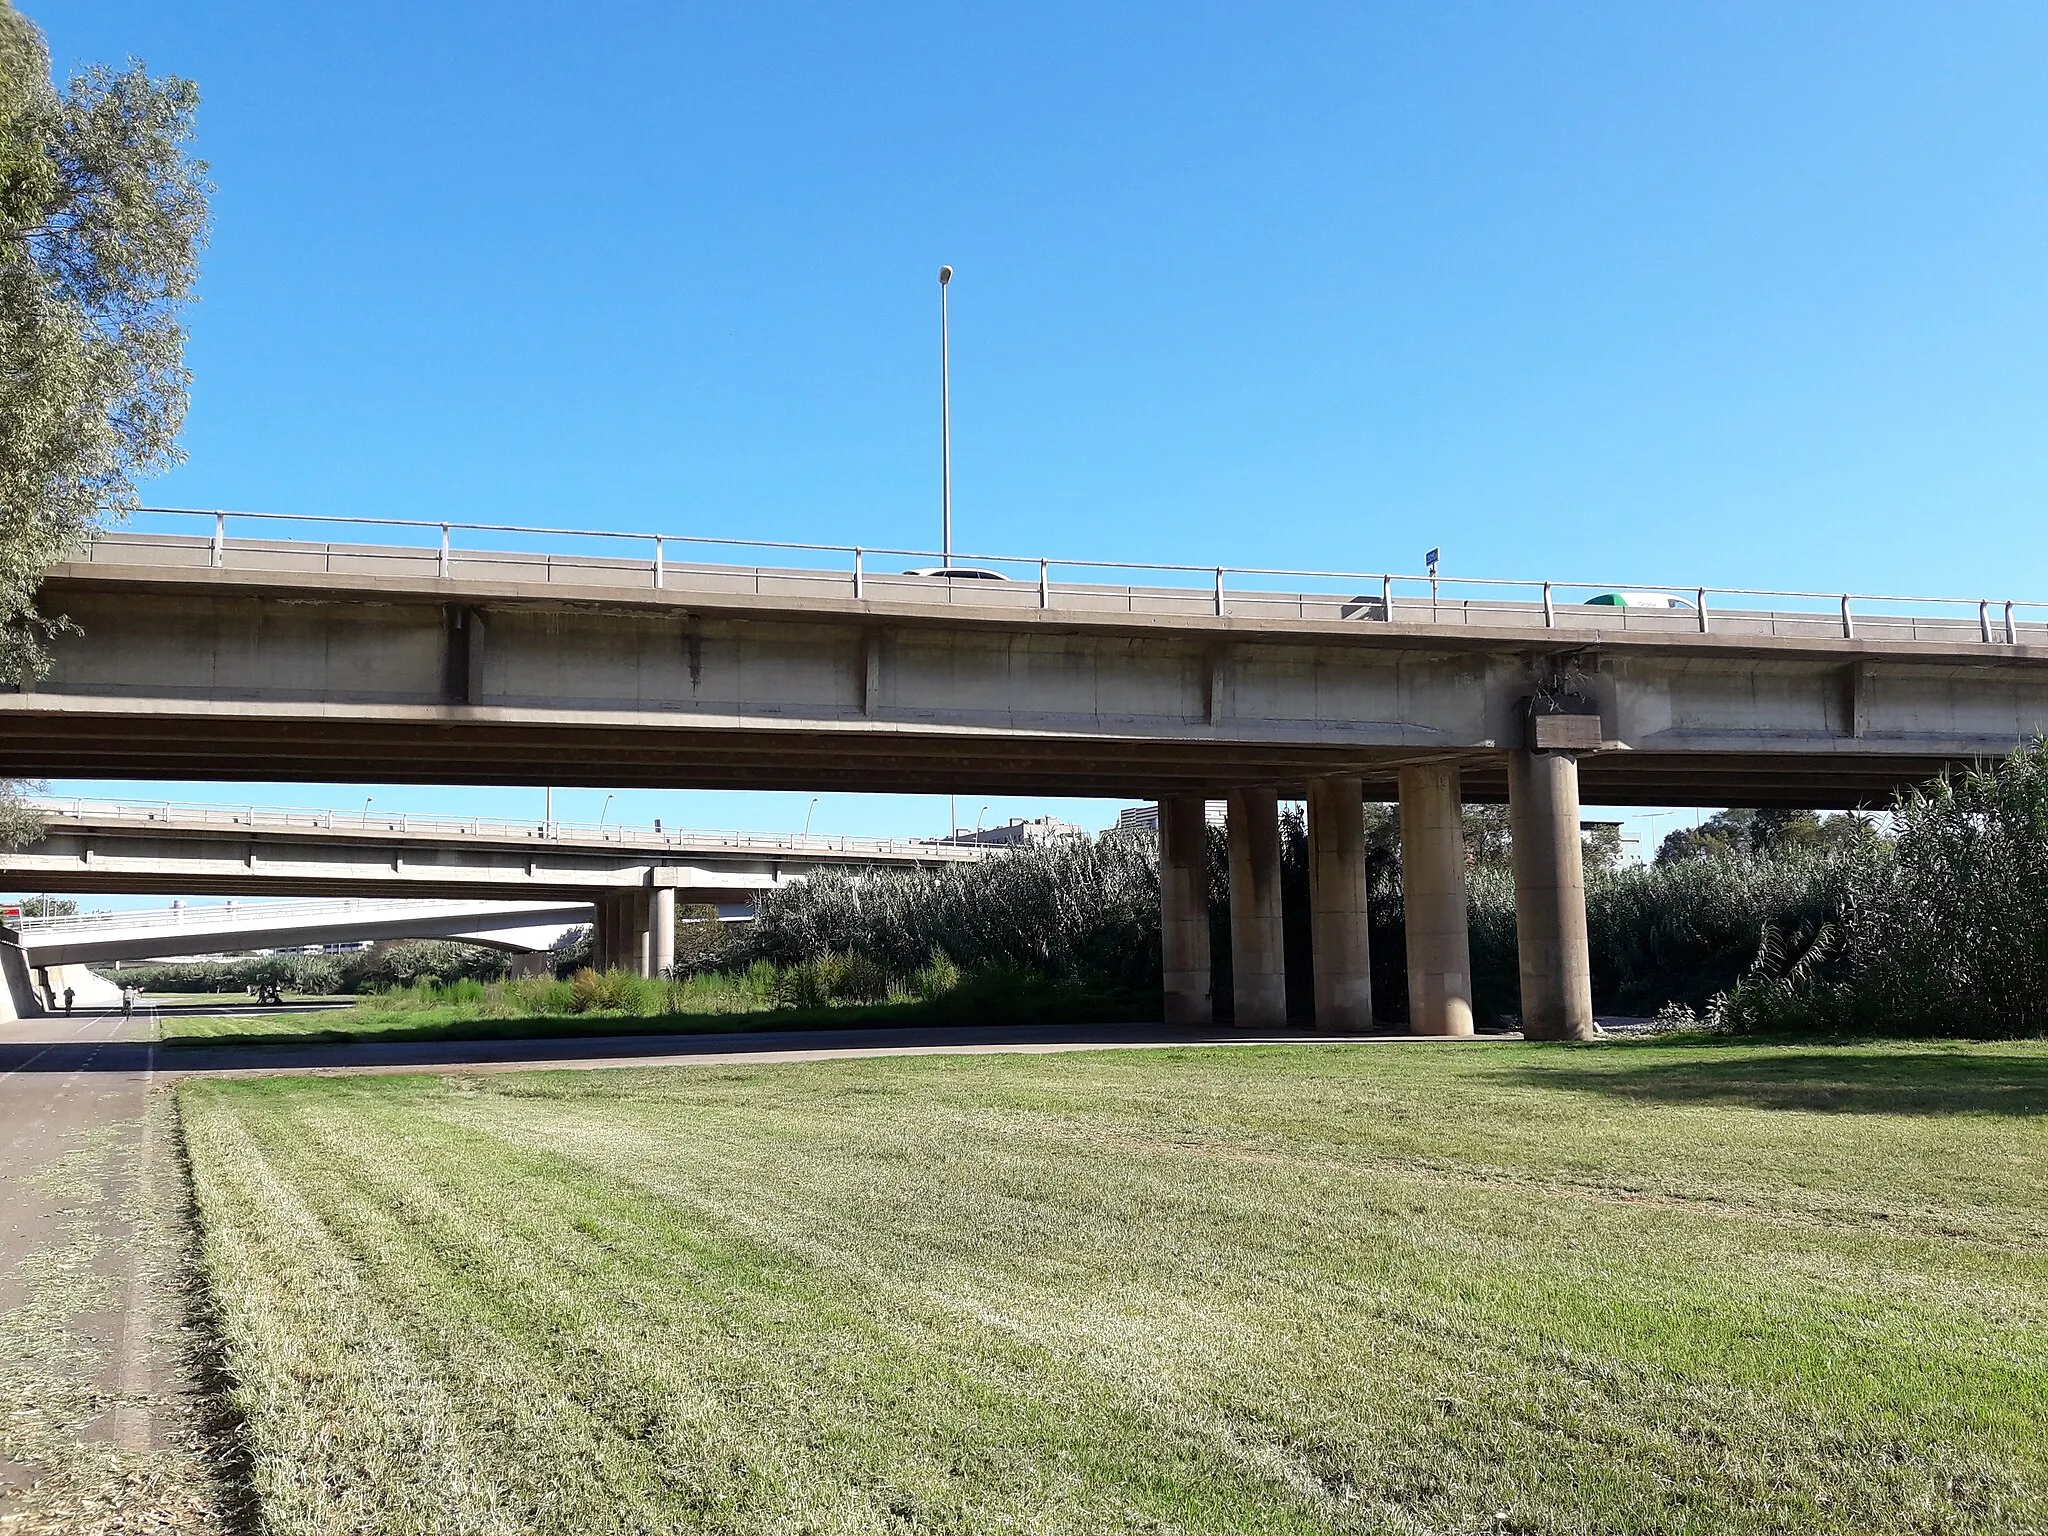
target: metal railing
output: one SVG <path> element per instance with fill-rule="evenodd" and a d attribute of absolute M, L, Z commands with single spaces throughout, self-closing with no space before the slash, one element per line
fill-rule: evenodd
<path fill-rule="evenodd" d="M 24 916 L 8 920 L 17 933 L 39 935 L 122 929 L 217 929 L 224 932 L 245 928 L 263 928 L 342 917 L 431 916 L 444 912 L 481 917 L 516 916 L 524 912 L 549 913 L 580 904 L 573 901 L 507 901 L 340 898 L 324 900 L 228 901 L 216 904 L 175 903 L 167 908 L 98 911 L 57 916 Z"/>
<path fill-rule="evenodd" d="M 170 802 L 128 802 L 78 798 L 34 801 L 33 808 L 46 816 L 100 824 L 261 830 L 384 833 L 501 843 L 594 844 L 626 851 L 767 854 L 929 862 L 977 860 L 996 850 L 983 846 L 834 834 L 785 834 L 557 821 L 513 822 L 420 815 Z"/>
<path fill-rule="evenodd" d="M 93 535 L 84 560 L 288 572 L 512 580 L 550 585 L 802 597 L 1092 613 L 1116 612 L 1465 626 L 2009 644 L 2048 642 L 2048 601 L 1725 587 L 1689 583 L 1564 581 L 955 554 L 952 564 L 993 570 L 1006 579 L 936 578 L 916 572 L 943 559 L 937 552 L 899 548 L 546 527 L 521 524 L 247 512 L 186 508 L 145 508 L 135 516 L 210 524 L 197 536 L 130 529 Z M 230 534 L 247 526 L 407 530 L 416 543 L 368 544 Z M 1588 594 L 1670 595 L 1683 606 L 1587 606 Z M 583 549 L 464 547 L 457 535 L 484 535 L 531 544 L 578 543 Z M 715 563 L 709 556 L 747 550 L 774 552 L 780 566 Z M 1142 583 L 1101 579 L 1115 573 L 1140 575 Z M 623 555 L 590 553 L 592 547 L 642 551 Z M 695 563 L 674 558 L 684 550 L 706 555 Z M 1054 580 L 1055 573 L 1096 579 Z"/>

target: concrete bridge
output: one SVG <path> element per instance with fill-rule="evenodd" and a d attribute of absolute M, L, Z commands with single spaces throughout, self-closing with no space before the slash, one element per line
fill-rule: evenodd
<path fill-rule="evenodd" d="M 318 902 L 232 902 L 14 919 L 10 924 L 26 962 L 36 968 L 316 945 L 348 941 L 436 937 L 461 939 L 523 954 L 546 949 L 565 928 L 592 923 L 593 907 L 585 901 L 411 901 L 380 899 L 349 899 Z"/>
<path fill-rule="evenodd" d="M 486 820 L 243 807 L 70 800 L 41 804 L 47 836 L 26 848 L 0 851 L 0 883 L 38 892 L 133 893 L 153 891 L 232 896 L 388 897 L 575 902 L 596 925 L 605 962 L 651 975 L 672 963 L 676 905 L 750 906 L 764 893 L 826 867 L 917 868 L 985 858 L 991 850 L 973 846 L 892 839 Z"/>
<path fill-rule="evenodd" d="M 594 909 L 586 901 L 408 901 L 348 899 L 323 902 L 236 902 L 13 919 L 0 934 L 0 1018 L 18 1018 L 57 1006 L 67 990 L 83 1008 L 117 1004 L 120 989 L 87 969 L 92 964 L 357 941 L 436 937 L 460 939 L 525 955 L 547 949 L 565 928 L 593 922 Z"/>
<path fill-rule="evenodd" d="M 850 567 L 689 564 L 642 535 L 649 559 L 455 549 L 445 527 L 438 547 L 231 539 L 224 520 L 209 535 L 106 535 L 46 581 L 44 603 L 82 626 L 57 642 L 53 672 L 0 701 L 0 772 L 23 775 L 165 776 L 1091 794 L 1162 801 L 1168 1017 L 1197 1021 L 1209 1006 L 1206 925 L 1198 920 L 1194 835 L 1204 796 L 1230 799 L 1237 1018 L 1272 1024 L 1281 1006 L 1276 797 L 1310 802 L 1319 1021 L 1346 1031 L 1366 1026 L 1360 797 L 1401 799 L 1416 1027 L 1453 1032 L 1472 1027 L 1456 808 L 1462 798 L 1508 799 L 1513 818 L 1525 1028 L 1538 1036 L 1591 1032 L 1578 831 L 1580 792 L 1607 803 L 1866 806 L 1951 764 L 1995 756 L 2048 726 L 2048 629 L 2037 606 L 1981 601 L 1688 591 L 1692 608 L 1584 607 L 1563 583 L 1495 584 L 1452 599 L 1412 578 L 1336 574 L 1275 589 L 1283 574 L 1149 570 L 1140 584 L 1058 580 L 1044 561 L 1032 581 L 942 580 L 874 569 L 871 552 L 851 551 Z"/>

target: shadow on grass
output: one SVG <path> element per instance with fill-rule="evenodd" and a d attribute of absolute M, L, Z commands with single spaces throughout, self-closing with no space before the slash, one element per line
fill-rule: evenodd
<path fill-rule="evenodd" d="M 1762 1048 L 1627 1065 L 1604 1052 L 1527 1062 L 1507 1075 L 1523 1084 L 1579 1091 L 1638 1102 L 1680 1105 L 1718 1104 L 1755 1109 L 1856 1114 L 2048 1116 L 2048 1056 L 1978 1047 L 1967 1052 L 1890 1050 L 1845 1046 L 1820 1049 Z"/>
<path fill-rule="evenodd" d="M 166 1045 L 186 1048 L 509 1040 L 718 1034 L 986 1024 L 1090 1024 L 1158 1022 L 1161 1004 L 1156 994 L 1045 985 L 989 988 L 969 984 L 939 998 L 920 1002 L 646 1015 L 616 1013 L 408 1019 L 403 1012 L 325 1013 L 310 1016 L 309 1022 L 288 1027 L 285 1019 L 249 1019 L 247 1027 L 218 1033 L 166 1035 Z"/>

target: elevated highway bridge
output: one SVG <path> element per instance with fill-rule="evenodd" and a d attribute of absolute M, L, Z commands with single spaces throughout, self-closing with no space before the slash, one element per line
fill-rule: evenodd
<path fill-rule="evenodd" d="M 594 923 L 605 962 L 652 974 L 672 963 L 676 905 L 751 906 L 762 894 L 824 868 L 926 868 L 987 858 L 985 847 L 895 839 L 390 815 L 276 808 L 71 799 L 37 804 L 46 835 L 24 848 L 0 851 L 0 884 L 38 892 L 326 897 L 334 901 L 166 909 L 145 919 L 117 912 L 24 921 L 17 928 L 30 965 L 52 965 L 342 939 L 444 936 L 493 941 L 524 912 L 555 925 L 542 944 L 569 923 Z M 304 937 L 289 937 L 299 920 L 316 924 Z"/>
<path fill-rule="evenodd" d="M 885 569 L 877 551 L 780 550 L 777 565 L 721 565 L 716 541 L 564 533 L 578 548 L 540 551 L 550 531 L 391 524 L 349 527 L 350 543 L 263 537 L 287 521 L 206 517 L 200 531 L 103 534 L 45 582 L 44 604 L 80 625 L 55 643 L 53 670 L 0 700 L 0 772 L 22 775 L 1041 793 L 1153 798 L 1163 802 L 1167 1009 L 1177 1019 L 1209 1009 L 1206 925 L 1194 916 L 1193 834 L 1205 796 L 1232 802 L 1235 1009 L 1242 1022 L 1266 1025 L 1284 1001 L 1279 961 L 1275 798 L 1307 797 L 1315 846 L 1318 1018 L 1357 1028 L 1364 993 L 1359 797 L 1401 798 L 1417 1027 L 1471 1028 L 1455 809 L 1461 799 L 1508 799 L 1514 826 L 1525 1028 L 1536 1035 L 1591 1032 L 1577 830 L 1581 793 L 1602 803 L 1866 806 L 1949 766 L 1997 756 L 2048 727 L 2048 610 L 2028 603 L 1680 589 L 1690 608 L 1586 607 L 1584 583 L 1434 583 L 1410 576 L 1011 564 L 1023 580 L 941 579 Z M 588 554 L 597 538 L 631 554 Z"/>

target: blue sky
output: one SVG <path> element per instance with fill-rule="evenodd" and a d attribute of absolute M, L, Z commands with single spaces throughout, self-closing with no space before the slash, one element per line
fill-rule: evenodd
<path fill-rule="evenodd" d="M 1412 569 L 1432 543 L 1459 574 L 2048 596 L 2048 91 L 2048 10 L 2021 5 L 1029 5 L 350 4 L 28 0 L 61 69 L 133 55 L 196 80 L 218 195 L 201 303 L 192 313 L 190 463 L 145 491 L 162 501 L 308 513 L 373 513 L 879 544 L 937 536 L 935 266 L 953 263 L 956 540 L 965 548 L 1207 563 Z M 177 797 L 532 813 L 539 791 L 164 786 Z M 716 825 L 800 826 L 809 795 L 621 794 L 609 815 Z M 825 797 L 822 830 L 943 831 L 943 802 Z M 1007 801 L 990 818 L 1053 809 L 1100 826 L 1114 807 Z M 595 817 L 602 788 L 563 801 Z"/>

